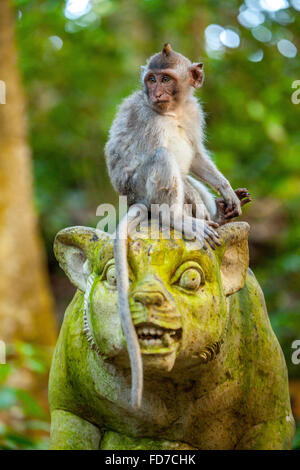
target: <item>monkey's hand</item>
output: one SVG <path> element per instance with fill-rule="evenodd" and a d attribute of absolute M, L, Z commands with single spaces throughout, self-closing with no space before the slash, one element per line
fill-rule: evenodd
<path fill-rule="evenodd" d="M 224 199 L 225 198 L 216 198 L 217 212 L 217 222 L 222 225 L 228 222 L 232 219 L 240 215 L 238 211 L 234 209 L 229 210 Z M 240 188 L 236 190 L 235 189 L 235 193 L 238 198 L 240 203 L 240 207 L 242 207 L 248 203 L 252 200 L 247 188 Z"/>
<path fill-rule="evenodd" d="M 219 224 L 213 221 L 208 221 L 203 219 L 199 219 L 189 216 L 184 215 L 183 220 L 175 219 L 173 224 L 175 229 L 181 232 L 185 238 L 190 239 L 196 239 L 202 244 L 204 249 L 207 249 L 204 242 L 207 242 L 214 251 L 216 246 L 220 246 L 219 234 L 213 229 L 218 228 Z"/>
<path fill-rule="evenodd" d="M 225 185 L 220 188 L 220 192 L 223 198 L 223 199 L 225 206 L 225 215 L 230 217 L 229 218 L 240 216 L 242 212 L 241 208 L 241 204 L 240 200 L 238 196 L 228 183 L 225 184 L 227 185 Z"/>

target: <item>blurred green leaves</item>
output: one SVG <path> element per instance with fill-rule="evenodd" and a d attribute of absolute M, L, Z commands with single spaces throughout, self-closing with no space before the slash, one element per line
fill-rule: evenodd
<path fill-rule="evenodd" d="M 45 414 L 34 398 L 30 394 L 25 391 L 21 389 L 17 389 L 12 387 L 8 387 L 2 386 L 0 390 L 0 410 L 8 410 L 14 406 L 20 406 L 25 417 L 31 416 L 38 418 L 45 418 Z"/>
<path fill-rule="evenodd" d="M 51 351 L 43 347 L 34 346 L 29 343 L 18 342 L 7 347 L 7 364 L 0 365 L 0 449 L 46 449 L 48 446 L 49 426 L 49 417 L 45 410 L 34 396 L 25 389 L 15 386 L 16 377 L 24 376 L 28 382 L 28 374 L 38 374 L 39 380 L 44 382 L 45 386 L 50 363 Z"/>

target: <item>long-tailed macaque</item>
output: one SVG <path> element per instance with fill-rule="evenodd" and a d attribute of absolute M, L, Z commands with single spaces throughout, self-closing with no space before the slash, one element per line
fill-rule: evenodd
<path fill-rule="evenodd" d="M 126 232 L 127 224 L 132 224 L 140 214 L 136 204 L 142 204 L 150 210 L 151 204 L 167 204 L 175 208 L 172 220 L 173 227 L 186 234 L 191 226 L 197 239 L 205 241 L 214 249 L 219 243 L 218 236 L 214 229 L 220 224 L 241 214 L 241 206 L 250 200 L 247 189 L 234 191 L 228 181 L 220 172 L 212 161 L 204 145 L 204 113 L 193 92 L 203 84 L 203 63 L 193 63 L 182 55 L 172 50 L 170 45 L 166 44 L 161 52 L 153 55 L 142 69 L 141 79 L 143 89 L 134 93 L 123 102 L 110 130 L 109 139 L 105 148 L 108 170 L 114 188 L 121 195 L 127 195 L 129 207 L 128 218 L 120 222 L 115 243 L 115 256 L 120 315 L 127 342 L 132 371 L 132 405 L 138 407 L 142 394 L 142 362 L 137 335 L 131 317 L 128 300 L 129 281 L 127 259 L 127 241 L 119 236 L 121 230 Z M 185 203 L 203 207 L 203 218 L 185 217 L 185 222 L 181 219 Z M 189 174 L 189 171 L 220 194 L 223 198 L 215 199 L 205 186 Z"/>

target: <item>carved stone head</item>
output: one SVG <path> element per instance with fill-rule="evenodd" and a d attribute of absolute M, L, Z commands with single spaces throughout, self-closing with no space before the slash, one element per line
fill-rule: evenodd
<path fill-rule="evenodd" d="M 150 238 L 143 230 L 140 235 L 129 239 L 128 257 L 130 277 L 130 287 L 129 298 L 132 317 L 138 335 L 146 375 L 154 372 L 158 374 L 180 374 L 196 364 L 210 361 L 219 351 L 226 328 L 228 319 L 227 297 L 236 292 L 243 287 L 248 266 L 248 237 L 249 227 L 247 223 L 239 222 L 225 225 L 218 230 L 223 243 L 215 252 L 209 248 L 205 250 L 194 242 L 174 238 L 164 239 L 161 231 L 157 230 L 156 234 Z M 120 364 L 129 364 L 126 345 L 118 312 L 116 283 L 117 275 L 114 262 L 113 241 L 110 236 L 96 229 L 84 227 L 73 227 L 61 231 L 56 238 L 54 248 L 56 257 L 73 284 L 84 293 L 83 327 L 92 347 L 105 358 L 112 359 Z"/>

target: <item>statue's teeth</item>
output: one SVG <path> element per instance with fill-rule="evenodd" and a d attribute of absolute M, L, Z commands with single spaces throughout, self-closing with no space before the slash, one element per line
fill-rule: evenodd
<path fill-rule="evenodd" d="M 139 341 L 142 346 L 158 346 L 162 345 L 162 340 L 160 339 L 140 339 Z"/>

